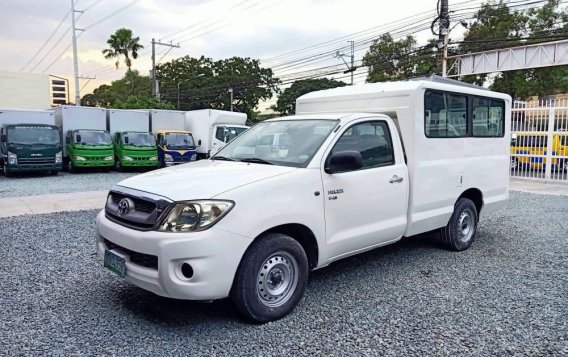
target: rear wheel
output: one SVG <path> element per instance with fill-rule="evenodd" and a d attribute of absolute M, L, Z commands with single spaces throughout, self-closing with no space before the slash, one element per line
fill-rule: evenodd
<path fill-rule="evenodd" d="M 476 206 L 470 199 L 464 198 L 460 198 L 454 207 L 454 211 L 446 227 L 441 228 L 440 232 L 444 246 L 448 249 L 456 251 L 462 251 L 468 249 L 475 239 L 478 221 L 478 214 Z"/>
<path fill-rule="evenodd" d="M 270 233 L 260 238 L 252 244 L 243 257 L 235 278 L 235 282 L 231 296 L 237 308 L 247 317 L 256 322 L 266 322 L 276 320 L 285 316 L 293 310 L 302 298 L 305 290 L 309 271 L 307 257 L 301 245 L 294 239 L 284 234 Z"/>

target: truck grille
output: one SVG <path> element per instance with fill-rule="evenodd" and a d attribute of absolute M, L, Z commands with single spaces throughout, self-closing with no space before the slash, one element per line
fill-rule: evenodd
<path fill-rule="evenodd" d="M 41 157 L 39 158 L 18 158 L 18 164 L 28 165 L 41 164 L 54 164 L 55 162 L 55 158 L 53 157 Z"/>
<path fill-rule="evenodd" d="M 132 263 L 143 267 L 158 270 L 158 257 L 154 255 L 145 254 L 136 252 L 125 248 L 114 243 L 104 238 L 104 242 L 108 250 L 118 250 L 123 253 L 128 255 Z"/>
<path fill-rule="evenodd" d="M 148 193 L 120 187 L 119 190 L 111 190 L 108 196 L 105 208 L 106 217 L 110 220 L 118 224 L 137 230 L 146 231 L 154 229 L 159 222 L 162 215 L 172 202 L 162 197 L 153 195 Z M 124 199 L 125 203 L 121 209 L 120 204 Z"/>

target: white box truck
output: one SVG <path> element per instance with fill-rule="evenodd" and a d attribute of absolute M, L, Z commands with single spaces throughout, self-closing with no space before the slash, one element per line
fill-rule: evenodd
<path fill-rule="evenodd" d="M 249 128 L 245 126 L 247 118 L 246 114 L 227 111 L 209 109 L 189 111 L 185 113 L 185 129 L 191 131 L 197 143 L 197 149 L 198 159 L 208 158 L 216 153 L 230 141 Z"/>
<path fill-rule="evenodd" d="M 61 129 L 64 140 L 64 165 L 70 172 L 74 172 L 77 168 L 101 168 L 107 170 L 114 166 L 114 154 L 112 141 L 109 133 L 107 129 L 106 109 L 93 107 L 71 106 L 62 106 L 54 109 L 56 123 Z"/>
<path fill-rule="evenodd" d="M 107 116 L 108 124 L 107 128 L 112 135 L 118 132 L 125 132 L 129 131 L 138 132 L 150 132 L 150 113 L 146 110 L 137 110 L 115 109 L 107 109 Z"/>
<path fill-rule="evenodd" d="M 130 282 L 159 295 L 180 299 L 207 300 L 231 297 L 240 311 L 249 318 L 261 322 L 278 319 L 292 311 L 302 298 L 310 270 L 322 268 L 337 260 L 395 242 L 406 236 L 439 230 L 442 244 L 450 250 L 463 251 L 474 242 L 480 215 L 488 215 L 508 200 L 508 186 L 511 96 L 447 81 L 419 80 L 344 87 L 308 94 L 298 99 L 296 116 L 271 119 L 259 123 L 229 143 L 211 159 L 126 179 L 111 190 L 105 207 L 96 218 L 97 248 L 102 264 Z M 287 145 L 277 151 L 265 150 L 265 138 L 277 134 Z"/>
<path fill-rule="evenodd" d="M 9 176 L 13 173 L 31 171 L 45 171 L 55 176 L 62 167 L 62 157 L 61 138 L 59 129 L 55 124 L 54 112 L 50 110 L 32 110 L 0 109 L 0 166 L 4 175 Z"/>

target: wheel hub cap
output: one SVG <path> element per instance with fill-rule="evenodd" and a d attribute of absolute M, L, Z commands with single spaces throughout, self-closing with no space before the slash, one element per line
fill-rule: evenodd
<path fill-rule="evenodd" d="M 269 257 L 260 268 L 257 277 L 257 294 L 261 303 L 270 307 L 277 307 L 287 302 L 295 291 L 298 281 L 298 268 L 296 260 L 289 254 L 285 252 L 279 252 Z"/>
<path fill-rule="evenodd" d="M 466 208 L 461 214 L 459 218 L 458 225 L 458 230 L 459 236 L 462 241 L 466 242 L 470 240 L 474 232 L 475 226 L 474 228 L 473 216 L 472 212 Z"/>

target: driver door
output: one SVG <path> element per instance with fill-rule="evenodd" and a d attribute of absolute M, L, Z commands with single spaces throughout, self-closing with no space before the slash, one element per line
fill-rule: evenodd
<path fill-rule="evenodd" d="M 396 130 L 395 125 L 384 120 L 374 120 L 364 119 L 344 128 L 342 134 L 326 155 L 327 158 L 334 153 L 342 151 L 358 151 L 363 159 L 363 167 L 358 170 L 329 174 L 322 168 L 322 176 L 325 196 L 326 246 L 329 259 L 337 258 L 368 249 L 400 238 L 406 226 L 406 216 L 408 189 L 408 177 L 405 163 L 401 153 L 393 148 L 393 140 Z M 398 137 L 395 138 L 398 147 Z"/>

